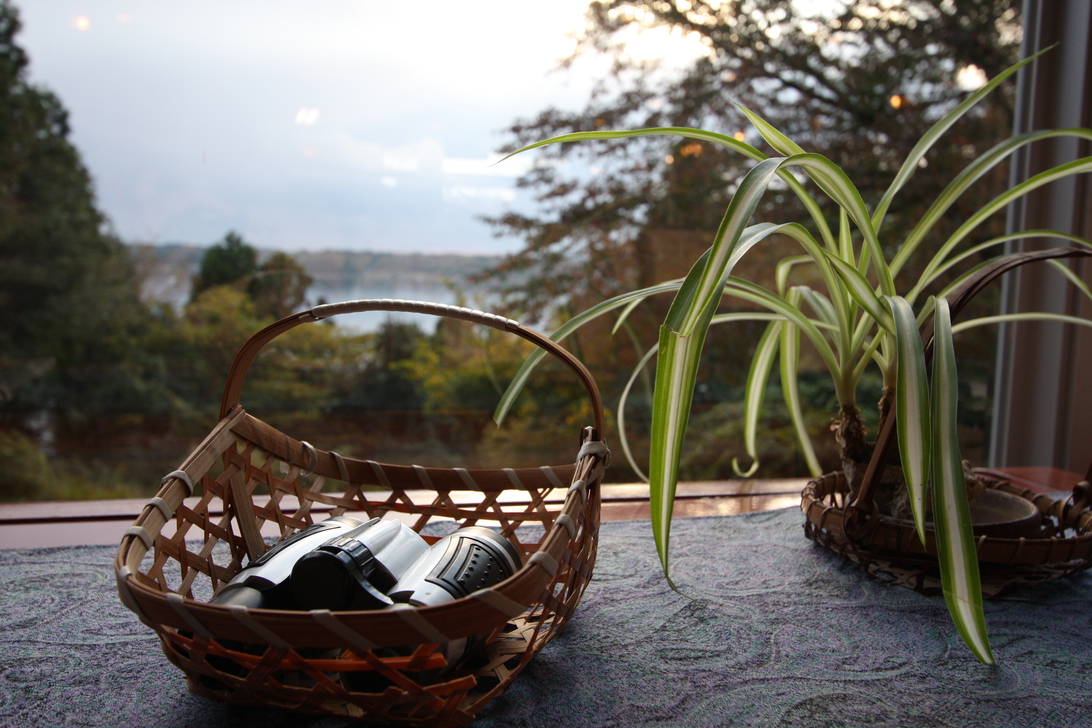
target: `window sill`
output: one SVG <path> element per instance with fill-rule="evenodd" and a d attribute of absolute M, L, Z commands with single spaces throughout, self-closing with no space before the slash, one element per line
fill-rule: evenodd
<path fill-rule="evenodd" d="M 119 543 L 121 535 L 140 513 L 148 499 L 0 504 L 0 549 L 49 547 Z M 808 480 L 801 478 L 707 481 L 680 483 L 676 494 L 675 517 L 719 516 L 779 509 L 798 505 L 800 492 Z M 602 520 L 607 521 L 647 520 L 650 516 L 647 484 L 608 484 L 603 487 Z M 1039 492 L 1065 492 L 1083 478 L 1078 474 L 1047 467 L 1001 469 L 1014 483 Z M 262 534 L 269 536 L 279 535 L 275 524 L 268 522 Z M 317 507 L 312 510 L 317 514 L 330 511 L 330 507 Z M 190 505 L 197 505 L 198 497 L 187 500 Z M 557 492 L 553 497 L 560 499 L 564 493 Z M 214 515 L 223 515 L 221 508 Z M 269 498 L 257 498 L 258 503 Z"/>

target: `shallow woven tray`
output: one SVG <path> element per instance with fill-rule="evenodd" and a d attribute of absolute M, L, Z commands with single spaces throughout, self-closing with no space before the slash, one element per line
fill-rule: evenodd
<path fill-rule="evenodd" d="M 240 349 L 225 389 L 221 421 L 164 484 L 123 537 L 115 562 L 120 597 L 126 606 L 159 635 L 166 656 L 186 673 L 191 691 L 217 700 L 364 719 L 372 723 L 432 726 L 461 725 L 501 692 L 571 616 L 590 578 L 595 559 L 599 521 L 599 479 L 610 457 L 598 434 L 602 429 L 602 402 L 594 381 L 582 364 L 555 343 L 516 322 L 477 311 L 421 302 L 374 300 L 322 306 L 289 317 L 258 333 Z M 467 320 L 520 336 L 551 352 L 578 374 L 591 400 L 595 425 L 574 433 L 575 464 L 520 469 L 472 470 L 384 464 L 340 456 L 291 437 L 246 412 L 238 403 L 247 370 L 259 350 L 275 337 L 296 326 L 338 314 L 374 310 L 418 312 Z M 326 516 L 359 511 L 370 517 L 396 514 L 418 531 L 451 518 L 458 525 L 493 525 L 521 552 L 525 565 L 510 579 L 465 598 L 436 607 L 353 612 L 260 610 L 206 603 L 214 591 L 267 548 L 260 529 L 273 523 L 282 538 Z M 460 669 L 434 676 L 446 663 L 439 644 L 483 633 L 490 635 L 483 652 Z M 339 677 L 345 673 L 370 678 L 369 692 L 350 691 Z"/>
<path fill-rule="evenodd" d="M 873 514 L 854 523 L 847 511 L 849 488 L 842 472 L 828 474 L 808 483 L 802 494 L 802 509 L 807 517 L 804 526 L 806 536 L 821 545 L 854 561 L 878 579 L 927 593 L 940 593 L 940 577 L 937 565 L 935 537 L 932 529 L 927 530 L 927 544 L 922 544 L 912 523 Z M 1088 510 L 1090 489 L 1086 481 L 1078 486 L 1074 497 L 1061 500 L 988 477 L 978 471 L 977 477 L 989 487 L 1029 500 L 1036 506 L 1043 518 L 1040 538 L 1003 538 L 979 535 L 976 541 L 984 597 L 998 596 L 1014 586 L 1052 580 L 1092 567 L 1092 511 Z"/>
<path fill-rule="evenodd" d="M 806 516 L 805 535 L 819 544 L 853 560 L 877 578 L 928 593 L 940 592 L 940 581 L 933 530 L 927 530 L 927 544 L 921 544 L 912 523 L 880 515 L 872 496 L 897 441 L 894 409 L 883 423 L 855 501 L 849 503 L 849 487 L 842 472 L 831 473 L 809 482 L 802 494 L 802 509 Z M 1013 586 L 1053 580 L 1092 567 L 1092 465 L 1083 481 L 1075 484 L 1071 498 L 1059 500 L 1018 487 L 978 470 L 976 474 L 987 486 L 1031 501 L 1042 515 L 1042 528 L 1037 537 L 1007 538 L 977 534 L 976 541 L 984 597 L 999 596 Z M 1024 265 L 1053 259 L 1091 257 L 1092 252 L 1084 249 L 1056 248 L 1006 256 L 977 271 L 948 296 L 953 320 L 973 297 L 1001 275 Z M 932 318 L 922 324 L 927 363 L 932 361 Z"/>

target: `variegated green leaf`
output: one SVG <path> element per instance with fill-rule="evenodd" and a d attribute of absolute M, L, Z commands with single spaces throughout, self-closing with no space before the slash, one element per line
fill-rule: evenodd
<path fill-rule="evenodd" d="M 844 286 L 829 263 L 827 253 L 803 226 L 795 223 L 778 225 L 776 232 L 791 238 L 801 245 L 817 268 L 826 286 L 838 321 L 837 326 L 841 329 L 848 329 L 852 318 L 851 308 L 852 298 L 845 293 Z M 786 286 L 788 271 L 786 267 L 779 265 L 775 275 L 778 295 L 783 295 Z M 798 260 L 796 257 L 788 260 Z"/>
<path fill-rule="evenodd" d="M 1092 248 L 1092 240 L 1061 231 L 1049 229 L 1033 229 L 996 237 L 970 248 L 955 256 L 948 258 L 944 263 L 933 270 L 932 274 L 927 277 L 923 275 L 919 281 L 906 297 L 911 303 L 919 293 L 927 286 L 935 281 L 948 270 L 969 258 L 973 258 L 989 248 L 1011 241 L 1023 239 L 1046 238 L 1056 238 L 1068 241 L 1080 246 Z M 975 271 L 965 271 L 952 283 L 945 290 L 951 290 Z M 991 263 L 995 257 L 985 261 L 975 268 Z"/>
<path fill-rule="evenodd" d="M 707 261 L 696 275 L 688 275 L 673 302 L 664 323 L 667 328 L 683 336 L 692 336 L 709 308 L 716 305 L 723 287 L 725 278 L 738 258 L 735 254 L 748 222 L 770 183 L 787 158 L 771 158 L 758 163 L 745 175 L 731 201 L 715 236 Z"/>
<path fill-rule="evenodd" d="M 783 295 L 787 288 L 788 277 L 794 267 L 804 264 L 813 263 L 814 259 L 809 255 L 804 255 L 800 256 L 793 256 L 782 258 L 778 263 L 775 270 L 775 282 L 776 290 L 779 295 Z"/>
<path fill-rule="evenodd" d="M 1084 280 L 1071 268 L 1060 261 L 1056 260 L 1047 260 L 1046 262 L 1058 271 L 1086 297 L 1092 299 L 1092 291 Z"/>
<path fill-rule="evenodd" d="M 1092 157 L 1084 157 L 1044 171 L 1012 187 L 996 197 L 965 220 L 940 247 L 933 259 L 944 261 L 955 247 L 989 217 L 1007 207 L 1010 203 L 1047 184 L 1079 174 L 1092 172 Z"/>
<path fill-rule="evenodd" d="M 829 160 L 817 154 L 810 154 L 754 112 L 741 105 L 739 107 L 771 147 L 781 155 L 796 157 L 808 161 L 802 164 L 808 174 L 823 191 L 845 209 L 860 228 L 867 238 L 874 229 L 871 216 L 867 212 L 863 200 L 853 184 L 839 167 Z"/>
<path fill-rule="evenodd" d="M 783 156 L 790 156 L 804 153 L 806 151 L 760 116 L 742 105 L 738 105 L 741 111 L 755 127 L 766 142 L 779 154 Z"/>
<path fill-rule="evenodd" d="M 618 332 L 618 330 L 624 326 L 629 316 L 636 307 L 643 303 L 644 299 L 635 299 L 626 305 L 619 314 L 611 330 L 612 335 Z"/>
<path fill-rule="evenodd" d="M 814 290 L 806 286 L 797 286 L 792 289 L 799 292 L 803 298 L 822 321 L 832 327 L 837 327 L 839 323 L 836 312 L 830 301 L 821 293 Z"/>
<path fill-rule="evenodd" d="M 783 398 L 787 406 L 793 426 L 807 466 L 812 477 L 819 477 L 823 473 L 817 457 L 811 446 L 811 439 L 805 426 L 798 388 L 798 370 L 800 354 L 800 333 L 798 328 L 786 322 L 782 327 L 780 337 L 780 354 L 779 359 Z M 799 306 L 802 297 L 798 289 L 792 289 L 786 297 L 790 305 Z"/>
<path fill-rule="evenodd" d="M 768 379 L 780 342 L 780 330 L 785 324 L 781 321 L 773 321 L 768 325 L 759 341 L 751 361 L 745 388 L 744 413 L 744 443 L 746 452 L 752 463 L 748 470 L 741 469 L 737 458 L 733 457 L 733 470 L 742 477 L 748 477 L 754 473 L 758 465 L 756 440 L 757 426 Z"/>
<path fill-rule="evenodd" d="M 560 342 L 585 324 L 605 314 L 626 306 L 635 301 L 639 302 L 654 295 L 676 291 L 681 287 L 683 279 L 677 279 L 639 290 L 624 293 L 595 305 L 575 316 L 553 332 L 550 336 L 555 342 Z M 498 426 L 502 423 L 533 371 L 548 352 L 540 348 L 536 349 L 524 362 L 503 394 L 494 413 L 494 420 Z M 700 263 L 707 259 L 708 251 L 699 259 Z"/>
<path fill-rule="evenodd" d="M 628 462 L 641 481 L 648 482 L 648 477 L 633 456 L 626 430 L 626 405 L 633 387 L 640 376 L 641 372 L 658 350 L 658 343 L 644 354 L 634 369 L 619 398 L 616 419 L 620 443 Z M 784 320 L 775 314 L 746 312 L 740 313 L 716 314 L 709 323 L 715 325 L 744 321 L 763 321 L 776 322 Z"/>
<path fill-rule="evenodd" d="M 876 293 L 872 286 L 858 270 L 836 256 L 828 255 L 828 260 L 845 283 L 846 287 L 853 298 L 863 309 L 887 331 L 893 331 L 893 324 L 889 308 L 883 302 Z"/>
<path fill-rule="evenodd" d="M 835 352 L 822 332 L 822 328 L 829 328 L 826 323 L 810 319 L 799 308 L 789 305 L 784 299 L 753 283 L 729 275 L 725 291 L 731 296 L 758 304 L 770 311 L 779 314 L 799 327 L 808 338 L 831 371 L 840 371 L 842 366 Z"/>
<path fill-rule="evenodd" d="M 879 227 L 895 196 L 917 170 L 921 160 L 929 150 L 944 133 L 983 98 L 1023 67 L 1043 53 L 1047 52 L 1048 48 L 1010 67 L 996 76 L 936 122 L 920 139 L 908 155 L 893 181 L 877 206 L 874 216 L 875 224 Z"/>
<path fill-rule="evenodd" d="M 495 164 L 499 164 L 511 157 L 524 152 L 554 144 L 585 141 L 625 139 L 643 136 L 678 136 L 712 143 L 732 149 L 751 159 L 758 160 L 766 159 L 766 155 L 751 146 L 730 136 L 695 128 L 683 127 L 651 127 L 634 130 L 611 130 L 578 132 L 561 135 L 530 144 L 503 157 Z"/>
<path fill-rule="evenodd" d="M 648 350 L 638 362 L 620 396 L 616 416 L 618 433 L 621 446 L 628 463 L 640 480 L 647 482 L 648 477 L 637 463 L 630 446 L 626 430 L 625 410 L 631 389 L 646 365 L 658 351 L 658 343 Z"/>
<path fill-rule="evenodd" d="M 910 305 L 902 297 L 888 297 L 894 323 L 897 345 L 896 423 L 900 456 L 917 532 L 922 544 L 926 542 L 925 529 L 926 514 L 925 499 L 931 467 L 931 427 L 930 392 L 922 342 L 916 318 Z"/>
<path fill-rule="evenodd" d="M 838 256 L 851 265 L 855 265 L 855 254 L 852 243 L 852 232 L 849 223 L 849 217 L 844 208 L 839 207 L 838 211 L 839 215 L 838 238 Z"/>
<path fill-rule="evenodd" d="M 1059 136 L 1088 140 L 1092 139 L 1092 129 L 1063 129 L 1034 131 L 1004 140 L 978 156 L 945 187 L 910 231 L 891 264 L 893 274 L 898 274 L 919 248 L 922 242 L 932 231 L 938 221 L 943 218 L 954 203 L 979 179 L 992 169 L 1007 159 L 1017 150 L 1034 142 L 1039 142 Z M 938 255 L 929 261 L 922 274 L 922 279 L 934 276 L 945 257 Z"/>
<path fill-rule="evenodd" d="M 1015 313 L 981 317 L 960 322 L 952 327 L 954 334 L 977 327 L 1002 323 L 1026 321 L 1050 321 L 1088 327 L 1092 326 L 1092 320 L 1069 315 L 1038 312 L 1032 313 Z"/>
<path fill-rule="evenodd" d="M 670 528 L 682 449 L 688 423 L 700 356 L 709 324 L 716 305 L 707 308 L 688 336 L 661 325 L 657 363 L 656 385 L 654 393 L 649 475 L 651 520 L 654 538 L 665 575 L 670 583 L 669 560 Z"/>
<path fill-rule="evenodd" d="M 737 257 L 735 253 L 746 226 L 766 189 L 782 165 L 793 162 L 796 157 L 765 159 L 750 170 L 741 182 L 727 209 L 707 258 L 692 268 L 671 305 L 660 333 L 650 450 L 649 482 L 653 533 L 665 575 L 669 575 L 669 545 L 670 525 L 682 448 L 689 416 L 699 359 L 710 321 L 723 294 L 726 280 Z"/>
<path fill-rule="evenodd" d="M 934 315 L 934 339 L 932 393 L 933 437 L 932 470 L 933 513 L 943 590 L 950 614 L 965 643 L 980 661 L 991 665 L 994 661 L 985 625 L 979 570 L 957 433 L 958 384 L 949 308 L 946 300 L 938 298 Z"/>
<path fill-rule="evenodd" d="M 497 162 L 497 165 L 511 157 L 535 149 L 554 144 L 584 141 L 603 141 L 654 135 L 667 136 L 678 136 L 707 142 L 729 148 L 750 159 L 758 161 L 768 159 L 766 155 L 753 147 L 730 136 L 700 129 L 685 127 L 654 127 L 644 129 L 577 132 L 559 136 L 533 143 L 507 155 Z M 808 212 L 824 240 L 833 247 L 833 238 L 819 205 L 795 176 L 786 170 L 780 170 L 778 174 L 800 200 Z"/>
<path fill-rule="evenodd" d="M 820 187 L 825 193 L 843 209 L 861 232 L 865 243 L 865 249 L 871 256 L 871 263 L 877 275 L 880 289 L 885 295 L 893 295 L 895 291 L 892 275 L 879 242 L 877 233 L 860 193 L 845 174 L 843 170 L 824 156 L 816 154 L 801 154 L 791 157 L 793 164 L 801 167 Z M 862 253 L 862 261 L 858 264 L 861 270 L 865 270 L 866 260 Z"/>

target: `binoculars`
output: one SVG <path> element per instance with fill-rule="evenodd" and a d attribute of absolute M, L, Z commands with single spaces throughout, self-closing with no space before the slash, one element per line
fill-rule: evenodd
<path fill-rule="evenodd" d="M 281 541 L 253 561 L 215 594 L 210 603 L 267 609 L 330 610 L 364 610 L 390 608 L 399 603 L 429 607 L 451 601 L 496 584 L 514 574 L 523 564 L 516 547 L 492 530 L 481 527 L 464 527 L 429 545 L 421 536 L 399 521 L 374 518 L 365 522 L 346 516 L 337 516 L 307 527 Z M 448 667 L 414 675 L 419 680 L 431 679 L 466 660 L 488 635 L 477 635 L 440 645 Z M 342 673 L 341 680 L 352 689 L 368 692 L 382 691 L 388 683 L 372 673 Z M 398 656 L 399 651 L 388 648 L 376 652 L 381 656 Z M 235 672 L 234 666 L 217 657 L 225 671 Z"/>
<path fill-rule="evenodd" d="M 310 526 L 279 542 L 241 571 L 212 598 L 212 603 L 253 608 L 355 610 L 384 609 L 401 602 L 415 606 L 436 606 L 497 584 L 513 574 L 523 565 L 519 554 L 512 544 L 489 528 L 464 527 L 430 545 L 419 535 L 400 521 L 374 518 L 365 522 L 350 517 L 337 516 Z"/>

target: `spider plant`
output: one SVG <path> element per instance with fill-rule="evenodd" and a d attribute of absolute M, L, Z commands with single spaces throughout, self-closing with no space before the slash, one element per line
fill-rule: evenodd
<path fill-rule="evenodd" d="M 680 460 L 702 347 L 710 325 L 747 316 L 769 322 L 753 358 L 745 394 L 745 447 L 755 462 L 755 434 L 766 382 L 775 362 L 779 364 L 784 399 L 813 476 L 821 471 L 804 426 L 800 399 L 796 389 L 801 334 L 812 345 L 831 375 L 840 410 L 836 433 L 844 455 L 860 460 L 868 448 L 856 401 L 857 385 L 870 363 L 881 370 L 885 389 L 881 418 L 895 407 L 900 455 L 917 533 L 924 543 L 926 528 L 926 497 L 931 494 L 943 588 L 951 617 L 969 648 L 982 662 L 993 662 L 984 620 L 978 570 L 955 424 L 957 386 L 952 337 L 956 331 L 997 321 L 1034 318 L 1091 323 L 1045 312 L 983 317 L 951 325 L 946 295 L 991 259 L 973 266 L 928 298 L 925 291 L 939 287 L 939 278 L 982 253 L 1019 238 L 1054 237 L 1092 248 L 1092 242 L 1057 231 L 1033 230 L 1002 236 L 971 247 L 961 244 L 984 221 L 1030 191 L 1057 180 L 1092 170 L 1092 156 L 1049 169 L 1007 190 L 968 217 L 924 263 L 921 275 L 901 292 L 894 281 L 909 261 L 922 262 L 922 243 L 955 201 L 979 179 L 1023 146 L 1059 135 L 1092 140 L 1092 129 L 1039 130 L 1005 139 L 973 161 L 949 183 L 887 259 L 881 242 L 903 232 L 884 229 L 885 216 L 929 149 L 962 116 L 1034 57 L 1008 68 L 945 115 L 922 136 L 872 210 L 844 171 L 824 156 L 808 152 L 750 110 L 742 110 L 777 156 L 772 157 L 733 137 L 698 129 L 673 127 L 569 134 L 533 144 L 516 153 L 548 144 L 655 134 L 676 135 L 721 145 L 756 161 L 738 185 L 708 250 L 694 263 L 687 277 L 624 294 L 595 305 L 564 324 L 552 336 L 560 341 L 589 320 L 618 311 L 618 327 L 638 303 L 656 294 L 676 294 L 660 330 L 659 342 L 640 364 L 657 355 L 649 465 L 652 526 L 661 563 L 669 580 L 669 534 Z M 735 264 L 749 249 L 776 233 L 798 242 L 804 255 L 784 258 L 777 267 L 774 291 L 730 274 Z M 780 179 L 803 201 L 811 228 L 798 222 L 749 224 L 756 207 L 774 179 Z M 792 268 L 806 263 L 815 267 L 826 291 L 788 285 Z M 496 411 L 496 421 L 502 420 L 539 357 L 526 361 Z M 725 295 L 760 305 L 769 313 L 716 315 L 718 306 Z M 934 319 L 934 369 L 928 376 L 918 326 L 932 315 Z M 828 221 L 821 211 L 819 194 L 837 205 L 837 221 Z"/>

